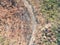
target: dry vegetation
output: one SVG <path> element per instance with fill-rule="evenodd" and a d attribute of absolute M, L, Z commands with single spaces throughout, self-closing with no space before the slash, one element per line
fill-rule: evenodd
<path fill-rule="evenodd" d="M 22 1 L 16 2 L 18 1 L 6 0 L 0 0 L 0 45 L 27 45 L 28 43 L 29 38 L 31 34 L 31 27 L 30 24 L 31 26 L 31 21 L 28 10 L 26 8 L 23 4 Z M 15 3 L 17 4 L 14 4 Z M 27 37 L 27 35 L 28 35 L 28 36 Z"/>
<path fill-rule="evenodd" d="M 0 0 L 0 45 L 60 45 L 60 43 L 59 39 L 58 39 L 60 35 L 57 34 L 60 34 L 60 33 L 58 33 L 60 30 L 60 29 L 57 28 L 60 28 L 60 24 L 59 26 L 60 23 L 59 18 L 56 17 L 59 17 L 59 13 L 58 12 L 57 14 L 58 10 L 55 10 L 57 7 L 56 8 L 57 4 L 60 4 L 60 3 L 55 3 L 57 2 L 55 0 L 51 1 L 53 0 Z M 52 5 L 53 7 L 51 7 Z M 52 9 L 50 8 L 54 8 Z M 53 17 L 52 15 L 53 13 Z M 59 22 L 56 22 L 57 21 Z"/>

